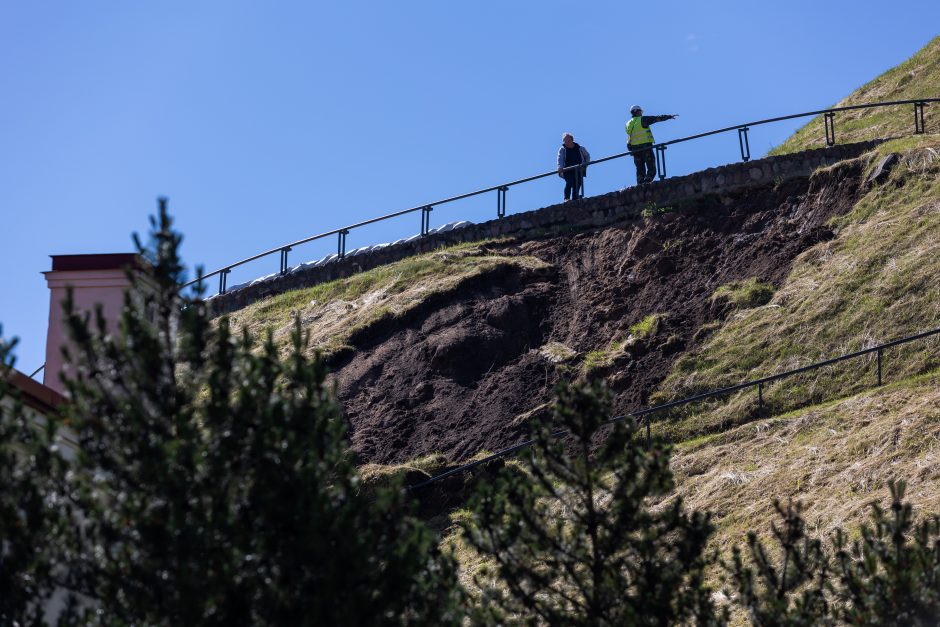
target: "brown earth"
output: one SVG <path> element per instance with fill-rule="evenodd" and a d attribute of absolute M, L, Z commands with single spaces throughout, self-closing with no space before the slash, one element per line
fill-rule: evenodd
<path fill-rule="evenodd" d="M 610 227 L 523 242 L 511 241 L 491 245 L 502 254 L 533 255 L 551 264 L 551 271 L 511 270 L 495 280 L 477 281 L 456 294 L 432 300 L 392 326 L 376 327 L 351 339 L 356 350 L 338 355 L 332 366 L 337 372 L 341 399 L 352 427 L 353 446 L 364 462 L 396 463 L 437 451 L 453 461 L 465 460 L 482 450 L 497 450 L 526 438 L 528 419 L 544 416 L 553 385 L 563 377 L 605 377 L 614 391 L 615 411 L 625 413 L 643 407 L 654 388 L 667 374 L 676 358 L 703 338 L 709 324 L 728 313 L 710 297 L 720 285 L 753 277 L 779 287 L 796 255 L 833 235 L 827 224 L 830 217 L 847 212 L 858 200 L 865 161 L 854 160 L 800 179 L 719 196 L 709 196 Z M 628 339 L 630 327 L 651 314 L 660 315 L 652 334 L 611 352 L 611 344 Z M 589 371 L 583 360 L 592 350 L 608 356 Z M 556 358 L 545 347 L 552 341 L 574 351 Z"/>

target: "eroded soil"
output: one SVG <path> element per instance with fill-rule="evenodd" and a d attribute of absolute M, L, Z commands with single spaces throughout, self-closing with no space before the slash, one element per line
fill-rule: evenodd
<path fill-rule="evenodd" d="M 644 406 L 656 385 L 665 377 L 677 357 L 703 339 L 709 324 L 728 312 L 709 297 L 723 284 L 752 277 L 779 287 L 797 254 L 834 236 L 827 224 L 830 217 L 849 211 L 858 198 L 863 162 L 853 161 L 807 178 L 721 196 L 711 196 L 644 218 L 597 230 L 495 245 L 501 254 L 535 256 L 550 264 L 550 270 L 512 270 L 428 303 L 397 324 L 352 338 L 356 350 L 339 356 L 335 362 L 341 398 L 351 425 L 353 446 L 364 462 L 395 463 L 433 452 L 443 452 L 452 462 L 467 459 L 481 450 L 496 450 L 526 438 L 529 419 L 545 416 L 553 385 L 562 378 L 605 377 L 615 394 L 615 410 L 626 413 Z M 630 336 L 629 328 L 653 313 L 659 320 L 650 336 L 632 341 L 624 348 L 610 349 Z M 588 368 L 584 361 L 591 351 L 606 357 Z M 551 350 L 561 344 L 570 351 Z"/>

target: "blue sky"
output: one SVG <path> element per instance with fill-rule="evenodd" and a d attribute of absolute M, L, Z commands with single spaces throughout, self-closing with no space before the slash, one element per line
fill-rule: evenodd
<path fill-rule="evenodd" d="M 0 270 L 4 279 L 0 315 L 4 335 L 20 337 L 17 367 L 29 373 L 43 363 L 49 297 L 41 272 L 50 268 L 49 255 L 131 251 L 131 232 L 145 232 L 158 196 L 166 195 L 184 238 L 184 258 L 210 270 L 274 246 L 365 219 L 552 169 L 562 131 L 570 130 L 595 158 L 625 150 L 624 126 L 631 103 L 642 103 L 647 113 L 679 113 L 680 119 L 654 127 L 659 141 L 751 120 L 825 107 L 914 53 L 938 32 L 940 2 L 865 2 L 582 2 L 326 2 L 221 0 L 141 2 L 0 0 Z M 736 136 L 731 134 L 669 150 L 669 174 L 680 174 L 739 159 Z M 509 213 L 557 203 L 563 190 L 558 178 L 551 178 L 508 192 Z M 418 213 L 350 234 L 349 248 L 397 239 L 419 231 Z M 462 219 L 481 221 L 495 217 L 494 194 L 441 207 L 433 213 L 432 226 Z M 633 184 L 632 163 L 617 161 L 596 166 L 586 180 L 589 196 Z M 750 143 L 756 156 L 786 139 L 798 121 L 753 129 Z M 277 255 L 233 274 L 229 284 L 277 270 Z M 318 258 L 336 247 L 332 239 L 291 252 L 291 263 Z"/>

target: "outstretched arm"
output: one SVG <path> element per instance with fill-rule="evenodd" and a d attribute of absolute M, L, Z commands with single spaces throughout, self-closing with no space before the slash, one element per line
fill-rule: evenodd
<path fill-rule="evenodd" d="M 642 121 L 642 125 L 647 127 L 651 124 L 676 118 L 679 116 L 675 115 L 669 114 L 671 115 L 649 116 L 643 116 Z"/>

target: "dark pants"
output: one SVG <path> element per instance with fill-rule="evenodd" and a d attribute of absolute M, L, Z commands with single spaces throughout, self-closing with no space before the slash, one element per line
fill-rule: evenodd
<path fill-rule="evenodd" d="M 572 170 L 568 170 L 563 173 L 566 184 L 564 190 L 564 199 L 567 200 L 571 198 L 577 199 L 583 197 L 583 178 L 581 168 L 577 168 Z"/>
<path fill-rule="evenodd" d="M 634 150 L 633 157 L 636 166 L 637 178 L 637 184 L 649 183 L 653 181 L 656 175 L 656 160 L 652 148 Z"/>

